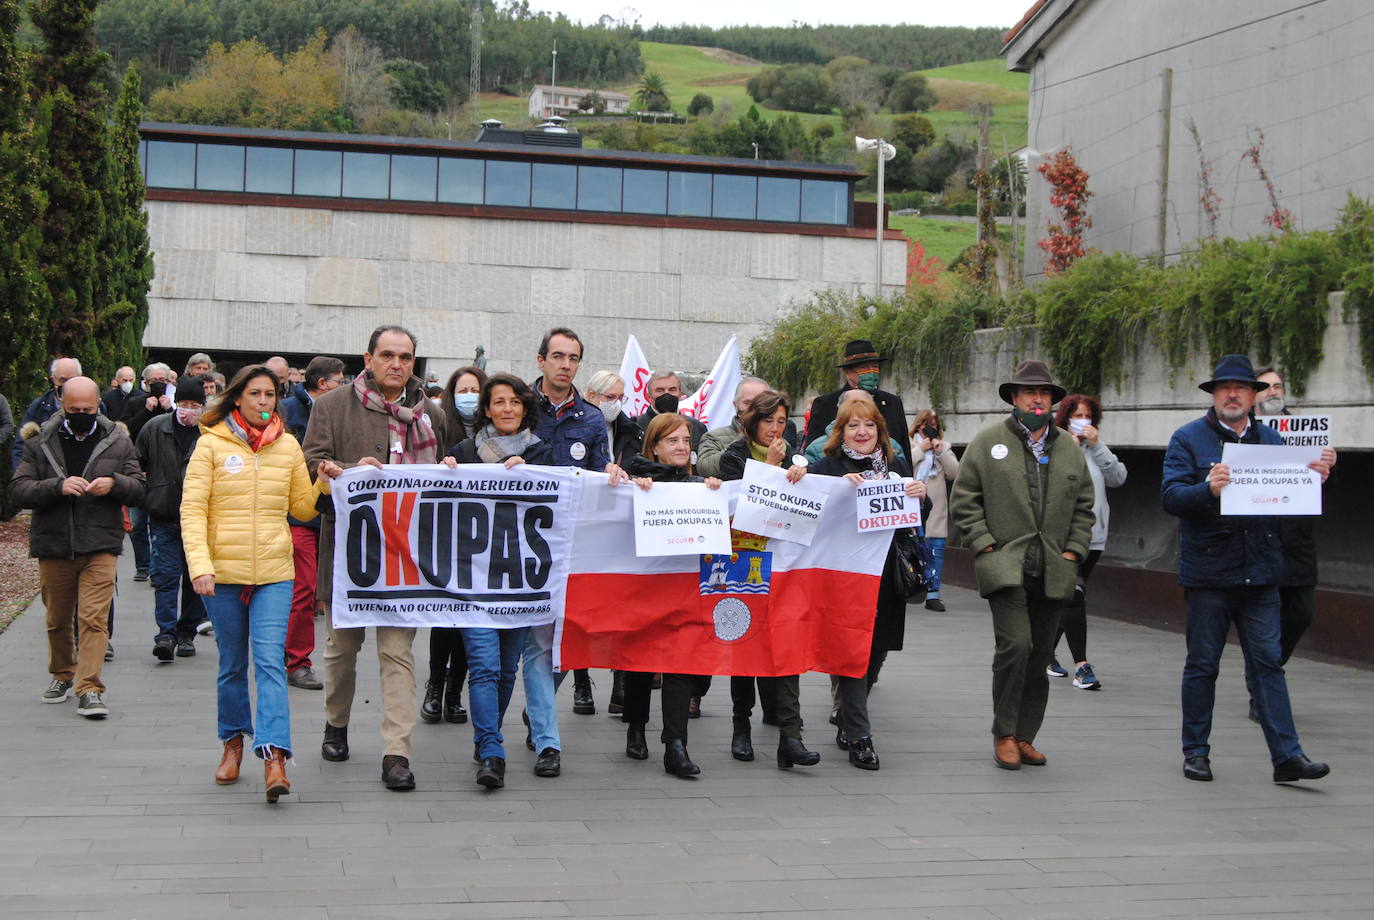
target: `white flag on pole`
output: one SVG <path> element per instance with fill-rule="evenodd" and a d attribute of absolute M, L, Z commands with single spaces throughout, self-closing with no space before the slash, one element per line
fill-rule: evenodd
<path fill-rule="evenodd" d="M 723 427 L 730 424 L 735 415 L 734 395 L 742 377 L 737 337 L 732 335 L 717 360 L 706 380 L 697 392 L 680 400 L 678 414 L 695 418 L 709 428 Z"/>
<path fill-rule="evenodd" d="M 651 372 L 649 364 L 634 334 L 628 337 L 626 348 L 619 373 L 625 385 L 625 404 L 622 412 L 632 418 L 638 416 L 648 409 L 651 403 L 648 397 L 648 379 Z"/>

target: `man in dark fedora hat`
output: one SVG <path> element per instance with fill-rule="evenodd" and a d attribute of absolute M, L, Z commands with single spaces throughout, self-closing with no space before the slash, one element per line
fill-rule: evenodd
<path fill-rule="evenodd" d="M 1011 379 L 999 386 L 999 396 L 1013 407 L 1010 416 L 981 430 L 967 446 L 949 501 L 950 517 L 961 544 L 973 552 L 978 591 L 990 604 L 996 642 L 993 662 L 994 762 L 1000 769 L 1017 770 L 1022 764 L 1042 766 L 1047 760 L 1033 745 L 1042 722 L 1050 688 L 1046 671 L 1057 635 L 1061 609 L 1074 593 L 1078 562 L 1087 555 L 1094 518 L 1095 490 L 1078 444 L 1052 424 L 1052 407 L 1067 394 L 1052 378 L 1044 361 L 1028 360 L 1020 363 Z"/>
<path fill-rule="evenodd" d="M 1211 378 L 1199 386 L 1212 397 L 1212 406 L 1205 415 L 1175 431 L 1165 454 L 1161 494 L 1164 510 L 1179 518 L 1179 576 L 1188 605 L 1186 633 L 1187 655 L 1182 681 L 1182 746 L 1186 779 L 1212 781 L 1209 740 L 1219 663 L 1231 623 L 1236 626 L 1252 687 L 1254 704 L 1270 752 L 1275 783 L 1317 779 L 1329 774 L 1329 766 L 1309 760 L 1299 744 L 1281 659 L 1279 584 L 1283 570 L 1280 521 L 1272 516 L 1224 516 L 1220 510 L 1220 494 L 1230 483 L 1230 467 L 1220 461 L 1226 443 L 1282 445 L 1282 436 L 1253 417 L 1256 398 L 1270 384 L 1258 380 L 1248 357 L 1234 354 L 1222 356 Z M 1308 464 L 1325 479 L 1331 466 L 1324 460 Z"/>
<path fill-rule="evenodd" d="M 899 396 L 879 389 L 881 365 L 889 359 L 879 355 L 870 340 L 852 340 L 845 345 L 843 359 L 837 365 L 845 383 L 839 390 L 816 397 L 812 404 L 810 416 L 803 442 L 803 448 L 827 435 L 827 430 L 837 415 L 840 396 L 849 389 L 863 389 L 871 395 L 884 418 L 890 435 L 896 440 L 906 458 L 911 459 L 911 448 L 904 406 Z"/>

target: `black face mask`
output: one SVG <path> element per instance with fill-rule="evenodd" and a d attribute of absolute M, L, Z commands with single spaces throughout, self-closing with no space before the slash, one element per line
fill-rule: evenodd
<path fill-rule="evenodd" d="M 939 431 L 937 427 L 929 425 L 927 425 L 922 428 L 922 434 L 928 439 L 934 439 L 938 437 Z"/>
<path fill-rule="evenodd" d="M 153 382 L 148 385 L 148 392 L 155 397 L 160 397 L 166 394 L 167 386 L 166 382 L 160 381 Z"/>
<path fill-rule="evenodd" d="M 72 412 L 63 412 L 66 424 L 73 434 L 80 436 L 88 435 L 95 428 L 97 417 L 96 413 Z"/>
<path fill-rule="evenodd" d="M 670 393 L 664 393 L 655 398 L 653 405 L 657 413 L 664 414 L 676 412 L 679 406 L 679 397 Z"/>

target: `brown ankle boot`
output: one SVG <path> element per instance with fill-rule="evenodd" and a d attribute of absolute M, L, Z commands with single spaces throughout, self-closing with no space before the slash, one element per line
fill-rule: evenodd
<path fill-rule="evenodd" d="M 221 760 L 215 773 L 216 784 L 227 785 L 236 783 L 239 777 L 240 767 L 243 754 L 243 735 L 238 735 L 225 741 Z"/>
<path fill-rule="evenodd" d="M 278 748 L 268 747 L 264 759 L 264 767 L 266 802 L 275 803 L 279 796 L 290 793 L 290 786 L 286 775 L 285 766 L 286 754 Z"/>

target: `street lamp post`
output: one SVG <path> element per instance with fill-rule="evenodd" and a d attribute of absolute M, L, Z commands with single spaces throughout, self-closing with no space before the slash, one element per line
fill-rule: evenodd
<path fill-rule="evenodd" d="M 884 214 L 885 200 L 885 162 L 894 158 L 896 154 L 896 149 L 882 138 L 872 139 L 855 136 L 855 145 L 858 152 L 862 153 L 870 151 L 877 152 L 877 212 L 875 232 L 876 244 L 876 260 L 875 297 L 882 297 L 882 254 L 885 224 Z"/>

